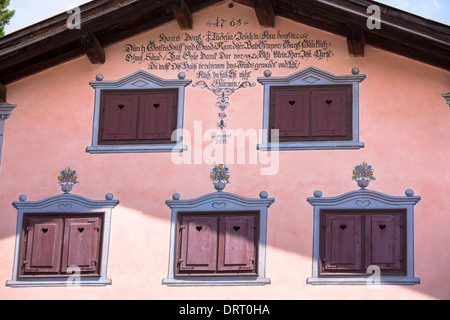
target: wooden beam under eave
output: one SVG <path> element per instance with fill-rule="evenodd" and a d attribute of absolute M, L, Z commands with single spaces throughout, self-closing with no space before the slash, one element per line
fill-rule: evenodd
<path fill-rule="evenodd" d="M 366 40 L 365 34 L 363 29 L 361 27 L 353 26 L 349 26 L 347 29 L 347 43 L 348 49 L 350 56 L 355 57 L 364 57 L 365 52 Z"/>
<path fill-rule="evenodd" d="M 189 30 L 193 28 L 193 19 L 190 11 L 185 1 L 186 0 L 171 0 L 172 7 L 172 11 L 181 29 L 185 30 Z"/>
<path fill-rule="evenodd" d="M 7 90 L 5 86 L 1 83 L 0 84 L 0 103 L 7 103 Z"/>
<path fill-rule="evenodd" d="M 91 62 L 93 64 L 104 64 L 106 59 L 105 58 L 105 52 L 103 48 L 93 33 L 89 32 L 88 33 L 84 33 L 81 38 L 81 45 L 84 52 Z"/>
<path fill-rule="evenodd" d="M 275 26 L 275 15 L 272 3 L 272 0 L 254 0 L 253 5 L 257 18 L 259 22 L 262 27 L 274 28 Z"/>

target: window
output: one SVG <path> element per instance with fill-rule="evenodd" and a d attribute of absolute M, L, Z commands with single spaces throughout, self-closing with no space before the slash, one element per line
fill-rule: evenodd
<path fill-rule="evenodd" d="M 23 267 L 19 271 L 19 278 L 33 277 L 70 276 L 68 270 L 70 266 L 77 266 L 82 275 L 90 275 L 99 276 L 100 252 L 100 244 L 102 237 L 102 229 L 103 215 L 75 215 L 71 217 L 47 215 L 37 217 L 25 215 L 22 233 L 23 233 L 22 251 L 20 260 Z"/>
<path fill-rule="evenodd" d="M 172 132 L 176 130 L 177 116 L 177 103 L 178 89 L 170 90 L 124 91 L 104 91 L 102 95 L 101 114 L 100 118 L 101 128 L 101 133 L 99 136 L 99 144 L 130 144 L 137 143 L 141 144 L 164 143 L 171 143 Z"/>
<path fill-rule="evenodd" d="M 365 145 L 359 141 L 359 83 L 365 79 L 365 75 L 358 75 L 359 71 L 355 67 L 352 75 L 335 75 L 313 67 L 309 67 L 292 75 L 285 77 L 270 77 L 269 72 L 265 78 L 258 78 L 258 82 L 264 85 L 263 129 L 262 143 L 258 145 L 258 150 L 311 150 L 334 149 L 359 149 Z"/>
<path fill-rule="evenodd" d="M 79 196 L 68 194 L 62 194 L 43 200 L 32 202 L 26 201 L 26 196 L 21 196 L 20 201 L 12 203 L 18 210 L 18 221 L 13 276 L 6 284 L 13 287 L 46 286 L 67 286 L 71 284 L 70 279 L 76 278 L 76 285 L 101 286 L 111 284 L 111 280 L 106 278 L 110 229 L 111 211 L 118 203 L 111 194 L 106 194 L 106 200 L 90 200 Z"/>
<path fill-rule="evenodd" d="M 207 275 L 214 274 L 228 275 L 251 274 L 256 275 L 257 243 L 258 242 L 257 233 L 258 213 L 226 213 L 218 215 L 205 213 L 199 215 L 183 214 L 179 214 L 179 225 L 178 252 L 177 275 L 185 275 L 189 276 L 203 274 Z"/>
<path fill-rule="evenodd" d="M 270 283 L 270 279 L 265 277 L 265 263 L 267 216 L 268 207 L 274 202 L 274 198 L 268 198 L 266 192 L 261 192 L 259 199 L 244 198 L 228 193 L 218 191 L 196 199 L 186 200 L 181 200 L 179 194 L 174 194 L 173 199 L 165 202 L 171 209 L 171 224 L 169 266 L 168 277 L 161 283 L 171 286 L 231 285 L 264 285 Z"/>
<path fill-rule="evenodd" d="M 92 139 L 92 145 L 85 150 L 89 153 L 125 153 L 182 151 L 187 148 L 182 143 L 182 135 L 184 107 L 184 96 L 185 88 L 192 80 L 184 80 L 184 74 L 180 74 L 178 80 L 164 80 L 141 70 L 129 76 L 117 81 L 103 81 L 101 75 L 97 76 L 98 81 L 89 82 L 95 90 L 94 119 Z"/>
<path fill-rule="evenodd" d="M 322 228 L 321 233 L 320 264 L 321 262 L 320 275 L 327 275 L 346 274 L 365 275 L 368 268 L 373 265 L 378 266 L 383 275 L 405 275 L 406 253 L 405 249 L 406 231 L 405 224 L 406 214 L 405 210 L 390 210 L 384 211 L 376 210 L 358 211 L 322 210 L 320 219 Z"/>
<path fill-rule="evenodd" d="M 287 87 L 272 87 L 270 95 L 271 100 L 270 107 L 270 118 L 269 120 L 271 129 L 279 129 L 279 141 L 309 141 L 348 140 L 352 140 L 351 119 L 351 86 L 327 86 L 323 87 L 293 86 Z"/>
<path fill-rule="evenodd" d="M 406 197 L 393 197 L 378 192 L 366 190 L 358 190 L 335 197 L 323 198 L 321 191 L 316 191 L 314 197 L 308 198 L 308 202 L 314 206 L 313 261 L 313 276 L 307 279 L 307 283 L 314 284 L 367 284 L 373 267 L 380 271 L 379 284 L 403 284 L 412 285 L 421 282 L 414 275 L 414 232 L 413 228 L 414 214 L 413 206 L 421 200 L 411 189 L 405 191 Z"/>

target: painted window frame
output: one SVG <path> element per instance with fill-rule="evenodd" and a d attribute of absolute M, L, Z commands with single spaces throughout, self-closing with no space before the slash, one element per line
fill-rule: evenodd
<path fill-rule="evenodd" d="M 258 82 L 264 86 L 263 106 L 262 141 L 257 147 L 260 151 L 279 150 L 330 150 L 353 149 L 359 149 L 364 147 L 364 143 L 359 141 L 359 83 L 365 79 L 367 75 L 360 75 L 358 69 L 354 68 L 351 75 L 336 75 L 311 66 L 285 77 L 270 77 L 271 73 L 266 71 L 265 76 L 257 79 Z M 301 87 L 328 86 L 332 87 L 341 85 L 351 85 L 352 89 L 352 140 L 346 140 L 305 141 L 290 141 L 276 142 L 275 131 L 271 130 L 269 121 L 270 117 L 271 88 L 293 86 Z M 271 134 L 273 139 L 268 138 Z M 270 141 L 275 139 L 275 143 Z"/>
<path fill-rule="evenodd" d="M 67 194 L 57 195 L 43 200 L 35 201 L 27 201 L 26 195 L 21 195 L 19 201 L 15 201 L 11 204 L 16 208 L 18 213 L 17 220 L 16 239 L 12 279 L 7 281 L 6 285 L 12 287 L 59 287 L 75 285 L 76 286 L 103 286 L 111 284 L 111 279 L 107 278 L 108 255 L 110 234 L 112 209 L 119 204 L 119 200 L 113 200 L 113 195 L 109 193 L 105 196 L 105 200 L 91 200 L 77 195 Z M 79 275 L 60 277 L 56 276 L 48 277 L 25 278 L 19 276 L 19 268 L 21 268 L 21 256 L 23 236 L 22 231 L 25 217 L 39 216 L 56 214 L 59 216 L 75 216 L 84 217 L 92 215 L 101 215 L 103 220 L 103 232 L 100 247 L 100 257 L 99 276 L 87 276 Z M 73 284 L 70 279 L 75 280 Z"/>
<path fill-rule="evenodd" d="M 246 286 L 251 285 L 258 286 L 270 284 L 270 278 L 266 278 L 266 258 L 267 228 L 268 208 L 274 202 L 274 198 L 268 198 L 267 192 L 263 191 L 260 194 L 260 198 L 245 198 L 226 192 L 219 191 L 199 197 L 195 199 L 185 200 L 180 200 L 180 195 L 177 193 L 173 195 L 172 200 L 167 200 L 166 203 L 171 209 L 171 224 L 170 237 L 169 260 L 168 276 L 162 280 L 162 284 L 170 286 Z M 240 275 L 182 276 L 176 275 L 177 239 L 177 221 L 180 214 L 196 213 L 196 215 L 207 214 L 221 214 L 225 212 L 229 215 L 235 213 L 237 214 L 245 212 L 259 212 L 258 260 L 256 270 L 256 275 Z"/>
<path fill-rule="evenodd" d="M 414 196 L 414 191 L 408 188 L 405 192 L 405 197 L 387 195 L 379 192 L 364 189 L 353 191 L 334 197 L 326 197 L 322 198 L 322 192 L 318 190 L 314 192 L 314 196 L 306 199 L 314 207 L 313 214 L 313 239 L 312 276 L 307 278 L 307 283 L 314 285 L 330 285 L 373 284 L 413 285 L 420 283 L 420 279 L 415 277 L 414 272 L 414 206 L 421 200 L 420 196 Z M 406 275 L 391 275 L 383 276 L 382 273 L 378 279 L 372 277 L 368 274 L 358 276 L 354 275 L 321 275 L 320 270 L 321 229 L 321 214 L 322 210 L 358 210 L 358 212 L 366 212 L 369 214 L 375 210 L 404 210 L 406 214 Z"/>
<path fill-rule="evenodd" d="M 95 90 L 95 97 L 93 123 L 92 140 L 91 145 L 86 148 L 87 153 L 95 154 L 116 153 L 144 153 L 167 152 L 179 152 L 187 150 L 187 146 L 182 143 L 183 136 L 182 135 L 184 111 L 184 107 L 185 87 L 190 84 L 193 80 L 184 79 L 184 74 L 179 73 L 179 79 L 171 80 L 166 80 L 153 75 L 142 70 L 136 72 L 117 81 L 103 81 L 103 75 L 97 75 L 97 81 L 91 81 L 90 84 Z M 99 144 L 99 137 L 101 125 L 101 106 L 102 92 L 107 91 L 121 91 L 152 90 L 154 89 L 177 89 L 178 93 L 177 120 L 176 129 L 172 134 L 172 143 L 150 144 L 109 144 L 107 145 Z"/>

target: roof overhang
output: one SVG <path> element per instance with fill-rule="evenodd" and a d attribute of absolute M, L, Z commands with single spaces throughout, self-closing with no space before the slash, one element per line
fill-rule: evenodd
<path fill-rule="evenodd" d="M 0 84 L 6 85 L 22 78 L 83 55 L 87 56 L 92 63 L 100 64 L 105 62 L 104 48 L 138 33 L 155 28 L 171 21 L 177 21 L 181 29 L 191 29 L 194 23 L 192 14 L 206 7 L 227 2 L 223 0 L 95 0 L 80 6 L 82 29 L 68 29 L 67 22 L 70 14 L 65 12 L 0 38 Z M 365 45 L 369 45 L 413 59 L 446 70 L 450 70 L 450 27 L 370 0 L 234 0 L 234 2 L 254 8 L 257 17 L 262 27 L 275 28 L 275 15 L 300 23 L 345 37 L 347 41 L 350 55 L 359 57 L 364 56 Z M 367 19 L 373 15 L 367 12 L 367 8 L 372 5 L 377 5 L 381 12 L 381 29 L 371 29 L 367 28 Z"/>

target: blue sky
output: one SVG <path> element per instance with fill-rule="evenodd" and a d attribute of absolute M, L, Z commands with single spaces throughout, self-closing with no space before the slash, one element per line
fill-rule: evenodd
<path fill-rule="evenodd" d="M 5 29 L 6 33 L 8 34 L 55 15 L 90 1 L 84 0 L 12 0 L 9 9 L 15 9 L 16 13 L 10 23 Z M 379 0 L 377 1 L 418 15 L 426 18 L 450 25 L 450 0 Z"/>

